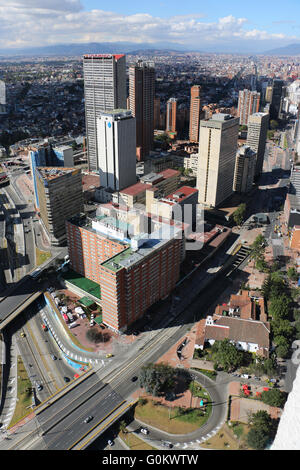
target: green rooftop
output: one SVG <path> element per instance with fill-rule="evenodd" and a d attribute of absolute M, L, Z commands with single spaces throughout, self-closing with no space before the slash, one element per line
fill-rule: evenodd
<path fill-rule="evenodd" d="M 132 251 L 131 247 L 126 248 L 126 249 L 112 257 L 100 264 L 104 267 L 116 272 L 123 267 L 118 263 L 121 261 L 125 258 L 129 257 L 132 253 Z"/>
<path fill-rule="evenodd" d="M 101 299 L 101 294 L 100 285 L 96 283 L 69 269 L 67 272 L 61 274 L 64 279 L 70 283 L 86 292 L 91 295 L 99 299 Z"/>

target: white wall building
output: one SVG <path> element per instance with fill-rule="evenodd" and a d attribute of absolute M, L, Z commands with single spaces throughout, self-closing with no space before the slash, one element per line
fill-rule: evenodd
<path fill-rule="evenodd" d="M 110 111 L 119 108 L 126 109 L 126 60 L 125 55 L 101 54 L 88 54 L 83 56 L 84 88 L 85 110 L 87 143 L 88 149 L 88 162 L 90 171 L 94 171 L 98 170 L 98 157 L 97 152 L 98 148 L 97 137 L 97 118 L 100 112 L 105 110 Z"/>
<path fill-rule="evenodd" d="M 215 207 L 228 198 L 233 193 L 233 183 L 239 126 L 239 119 L 227 114 L 220 113 L 213 115 L 211 119 L 207 121 L 200 121 L 200 139 L 198 163 L 197 184 L 197 188 L 199 191 L 199 203 L 209 206 Z"/>
<path fill-rule="evenodd" d="M 114 191 L 119 191 L 136 183 L 136 126 L 135 119 L 132 115 L 131 111 L 124 109 L 117 109 L 110 112 L 101 112 L 97 120 L 98 161 L 100 180 L 101 187 L 108 188 Z"/>

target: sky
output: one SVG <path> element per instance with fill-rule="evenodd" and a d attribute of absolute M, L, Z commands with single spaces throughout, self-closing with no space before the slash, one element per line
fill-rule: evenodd
<path fill-rule="evenodd" d="M 160 0 L 122 0 L 0 0 L 0 49 L 24 48 L 60 44 L 99 42 L 132 42 L 140 44 L 175 46 L 187 49 L 211 52 L 234 52 L 257 53 L 294 43 L 300 42 L 300 0 Z"/>

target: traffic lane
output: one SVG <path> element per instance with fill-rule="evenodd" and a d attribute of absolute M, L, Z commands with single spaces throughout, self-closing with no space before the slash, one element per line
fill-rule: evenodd
<path fill-rule="evenodd" d="M 117 408 L 120 404 L 124 402 L 124 399 L 110 387 L 108 386 L 105 393 L 101 390 L 95 395 L 87 400 L 79 407 L 57 424 L 42 437 L 48 449 L 55 450 L 61 450 L 68 449 L 89 432 L 99 423 L 111 413 L 111 410 Z M 93 416 L 92 420 L 88 424 L 83 421 L 89 416 Z"/>
<path fill-rule="evenodd" d="M 70 413 L 74 407 L 79 406 L 89 397 L 94 395 L 99 389 L 105 385 L 99 381 L 98 377 L 94 374 L 88 378 L 80 384 L 72 388 L 72 383 L 69 389 L 67 389 L 65 394 L 51 403 L 43 410 L 37 414 L 38 420 L 41 426 L 51 426 L 55 420 L 63 418 L 66 413 Z"/>

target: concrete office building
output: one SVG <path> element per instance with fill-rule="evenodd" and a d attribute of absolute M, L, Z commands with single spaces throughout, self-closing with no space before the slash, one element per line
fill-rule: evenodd
<path fill-rule="evenodd" d="M 246 145 L 250 147 L 257 155 L 256 159 L 256 163 L 255 176 L 258 176 L 262 173 L 267 134 L 269 122 L 269 114 L 260 112 L 259 113 L 255 113 L 250 116 L 248 122 L 248 127 L 247 140 Z"/>
<path fill-rule="evenodd" d="M 4 81 L 0 80 L 0 114 L 6 114 L 6 85 Z"/>
<path fill-rule="evenodd" d="M 246 89 L 239 91 L 238 110 L 238 115 L 240 119 L 240 125 L 248 125 L 248 119 L 250 115 L 259 111 L 260 99 L 260 93 Z"/>
<path fill-rule="evenodd" d="M 273 80 L 272 91 L 272 99 L 270 105 L 270 119 L 274 119 L 277 120 L 281 111 L 282 98 L 283 92 L 284 83 L 283 80 L 275 79 Z"/>
<path fill-rule="evenodd" d="M 83 211 L 83 200 L 81 170 L 80 169 L 56 167 L 56 168 L 39 167 L 35 169 L 36 175 L 36 181 L 39 204 L 39 210 L 42 223 L 48 234 L 52 246 L 61 246 L 66 240 L 66 220 L 71 217 Z"/>
<path fill-rule="evenodd" d="M 154 303 L 170 294 L 179 278 L 182 253 L 183 237 L 179 236 L 182 232 L 182 225 L 160 223 L 160 229 L 165 229 L 169 236 L 161 238 L 164 230 L 157 230 L 150 234 L 143 233 L 132 238 L 128 237 L 129 224 L 111 216 L 100 216 L 89 219 L 83 215 L 71 218 L 67 223 L 68 244 L 71 268 L 82 275 L 100 284 L 101 294 L 102 316 L 103 322 L 111 328 L 118 331 L 124 331 L 132 323 L 143 315 L 147 309 Z"/>
<path fill-rule="evenodd" d="M 199 134 L 200 118 L 201 104 L 200 97 L 201 85 L 195 85 L 191 87 L 190 110 L 189 136 L 189 140 L 192 142 L 199 143 Z"/>
<path fill-rule="evenodd" d="M 147 157 L 153 148 L 154 128 L 154 107 L 155 85 L 155 70 L 153 62 L 147 62 L 139 61 L 129 67 L 129 105 L 136 122 L 136 150 L 137 160 L 143 160 L 146 155 Z"/>
<path fill-rule="evenodd" d="M 73 150 L 72 146 L 68 145 L 53 145 L 47 140 L 44 141 L 30 147 L 29 148 L 29 158 L 31 170 L 31 174 L 33 179 L 33 183 L 35 198 L 35 204 L 36 208 L 39 208 L 39 200 L 37 192 L 36 173 L 35 171 L 37 167 L 65 167 L 69 168 L 74 166 L 74 161 Z"/>
<path fill-rule="evenodd" d="M 252 190 L 255 173 L 256 161 L 256 154 L 251 148 L 245 145 L 238 149 L 236 157 L 235 169 L 233 187 L 233 191 L 240 193 L 246 193 Z"/>
<path fill-rule="evenodd" d="M 114 191 L 119 191 L 126 187 L 136 183 L 136 126 L 135 119 L 132 115 L 131 111 L 124 109 L 117 109 L 112 111 L 100 112 L 97 121 L 98 163 L 101 187 L 108 188 Z"/>
<path fill-rule="evenodd" d="M 88 164 L 90 171 L 98 171 L 98 155 L 97 128 L 97 118 L 100 112 L 105 110 L 109 111 L 120 108 L 125 110 L 126 106 L 126 60 L 125 55 L 105 54 L 88 54 L 83 56 L 84 88 L 85 110 Z"/>
<path fill-rule="evenodd" d="M 160 99 L 159 97 L 155 97 L 154 100 L 154 129 L 160 129 Z"/>
<path fill-rule="evenodd" d="M 166 132 L 176 134 L 177 130 L 177 101 L 175 98 L 171 98 L 167 101 L 166 118 Z"/>
<path fill-rule="evenodd" d="M 198 164 L 197 187 L 199 194 L 199 203 L 213 207 L 217 206 L 229 197 L 233 191 L 233 182 L 237 145 L 239 126 L 239 118 L 234 118 L 232 115 L 220 113 L 213 115 L 211 119 L 207 121 L 200 121 L 200 144 Z"/>

